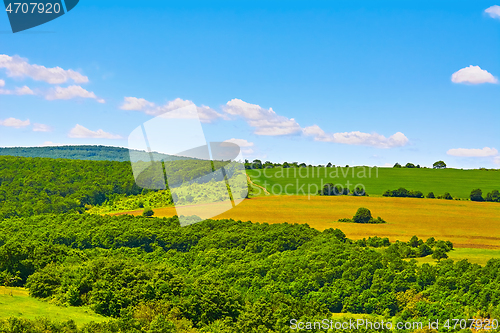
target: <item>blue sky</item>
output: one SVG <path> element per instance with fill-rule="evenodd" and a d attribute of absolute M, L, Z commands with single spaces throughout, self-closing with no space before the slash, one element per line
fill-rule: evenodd
<path fill-rule="evenodd" d="M 82 0 L 75 9 L 58 19 L 25 32 L 11 34 L 7 14 L 0 14 L 0 146 L 38 146 L 46 144 L 97 144 L 127 146 L 127 137 L 137 126 L 163 112 L 192 104 L 198 106 L 207 141 L 233 140 L 242 145 L 247 158 L 277 161 L 296 161 L 317 164 L 331 162 L 337 165 L 390 165 L 409 162 L 429 166 L 436 160 L 444 160 L 449 166 L 461 168 L 500 167 L 500 83 L 500 7 L 493 1 L 151 1 L 100 1 Z"/>

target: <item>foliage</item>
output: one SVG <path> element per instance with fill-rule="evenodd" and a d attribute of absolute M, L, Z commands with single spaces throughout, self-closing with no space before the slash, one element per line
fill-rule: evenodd
<path fill-rule="evenodd" d="M 484 198 L 482 197 L 482 193 L 481 189 L 475 189 L 471 191 L 470 198 L 471 201 L 484 201 Z"/>
<path fill-rule="evenodd" d="M 145 208 L 142 214 L 142 216 L 146 217 L 150 217 L 154 215 L 154 211 L 150 208 Z"/>
<path fill-rule="evenodd" d="M 262 224 L 229 220 L 210 220 L 180 228 L 178 218 L 148 218 L 123 215 L 114 217 L 93 215 L 59 214 L 2 220 L 0 224 L 0 271 L 22 278 L 18 284 L 27 286 L 33 296 L 46 298 L 60 304 L 90 306 L 98 313 L 117 319 L 108 323 L 92 324 L 83 328 L 87 332 L 114 332 L 127 331 L 150 332 L 167 331 L 192 332 L 215 328 L 228 332 L 282 332 L 291 318 L 306 319 L 328 316 L 330 312 L 344 312 L 413 318 L 463 318 L 470 314 L 486 317 L 499 317 L 500 308 L 500 260 L 491 260 L 483 267 L 463 261 L 440 260 L 435 266 L 404 261 L 403 258 L 427 254 L 431 251 L 450 251 L 453 244 L 430 239 L 425 242 L 415 237 L 406 242 L 398 242 L 388 245 L 388 239 L 368 239 L 367 245 L 347 239 L 341 231 L 330 229 L 320 232 L 303 224 Z M 383 247 L 376 251 L 369 246 Z"/>
<path fill-rule="evenodd" d="M 371 213 L 369 209 L 362 207 L 360 208 L 359 208 L 353 218 L 353 221 L 356 223 L 368 223 L 373 219 Z"/>
<path fill-rule="evenodd" d="M 0 156 L 36 157 L 58 159 L 88 160 L 99 161 L 113 161 L 124 162 L 130 160 L 130 149 L 125 148 L 108 146 L 80 145 L 70 146 L 29 147 L 0 148 Z M 152 152 L 153 158 L 156 160 L 162 159 L 166 161 L 185 159 L 180 157 Z M 149 160 L 151 154 L 147 152 L 132 150 L 132 152 L 138 156 L 143 156 L 144 160 Z"/>
<path fill-rule="evenodd" d="M 420 191 L 407 190 L 407 189 L 400 187 L 402 188 L 400 188 L 396 190 L 388 190 L 382 194 L 385 197 L 402 197 L 419 198 L 423 198 L 424 196 L 422 192 Z"/>
<path fill-rule="evenodd" d="M 438 196 L 438 199 L 453 200 L 453 198 L 450 193 L 446 192 L 444 195 L 440 196 Z"/>
<path fill-rule="evenodd" d="M 433 168 L 436 169 L 445 169 L 446 167 L 446 163 L 443 161 L 438 161 L 434 163 L 433 164 Z"/>

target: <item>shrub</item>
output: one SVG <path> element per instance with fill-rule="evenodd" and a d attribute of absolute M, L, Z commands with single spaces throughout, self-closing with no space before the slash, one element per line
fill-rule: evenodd
<path fill-rule="evenodd" d="M 149 217 L 153 216 L 154 215 L 154 211 L 150 208 L 145 208 L 142 214 L 142 216 Z"/>
<path fill-rule="evenodd" d="M 442 196 L 437 197 L 440 199 L 453 200 L 453 198 L 450 193 L 447 192 Z"/>
<path fill-rule="evenodd" d="M 435 198 L 435 196 L 433 192 L 429 192 L 427 196 L 425 197 L 430 198 Z"/>
<path fill-rule="evenodd" d="M 372 216 L 370 210 L 366 208 L 360 207 L 354 216 L 352 220 L 356 223 L 369 223 L 371 219 L 372 221 Z"/>
<path fill-rule="evenodd" d="M 485 201 L 494 202 L 500 202 L 500 192 L 497 190 L 493 190 L 493 191 L 487 194 L 486 197 Z"/>
<path fill-rule="evenodd" d="M 480 189 L 475 189 L 471 191 L 470 198 L 471 201 L 484 201 L 483 197 L 482 196 L 482 190 Z"/>

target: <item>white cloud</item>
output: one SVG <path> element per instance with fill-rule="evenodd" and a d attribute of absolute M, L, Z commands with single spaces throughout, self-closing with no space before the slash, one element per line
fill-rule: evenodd
<path fill-rule="evenodd" d="M 500 166 L 500 156 L 498 156 L 494 158 L 494 162 L 495 164 L 499 164 Z"/>
<path fill-rule="evenodd" d="M 65 144 L 59 143 L 55 143 L 51 141 L 45 141 L 42 145 L 42 147 L 51 146 L 62 146 Z"/>
<path fill-rule="evenodd" d="M 352 145 L 359 145 L 370 146 L 378 148 L 392 148 L 405 146 L 409 141 L 407 137 L 402 133 L 398 132 L 387 138 L 385 136 L 375 133 L 365 133 L 358 131 L 339 133 L 325 133 L 317 124 L 303 129 L 303 134 L 307 136 L 313 136 L 315 141 L 330 142 Z"/>
<path fill-rule="evenodd" d="M 106 132 L 101 129 L 94 131 L 88 129 L 78 124 L 70 131 L 68 136 L 71 138 L 92 138 L 113 139 L 120 139 L 123 138 L 119 135 L 112 134 Z"/>
<path fill-rule="evenodd" d="M 258 105 L 251 104 L 238 99 L 233 99 L 226 104 L 223 109 L 227 113 L 231 115 L 243 117 L 250 126 L 255 128 L 255 134 L 259 135 L 274 136 L 294 134 L 299 133 L 301 129 L 298 123 L 292 118 L 290 119 L 276 114 L 272 108 L 268 109 L 263 108 Z"/>
<path fill-rule="evenodd" d="M 51 132 L 53 128 L 47 125 L 38 123 L 34 123 L 33 126 L 33 131 L 36 132 Z"/>
<path fill-rule="evenodd" d="M 14 118 L 11 117 L 4 120 L 0 120 L 0 126 L 12 127 L 16 128 L 20 128 L 25 127 L 30 125 L 30 120 L 28 119 L 24 121 Z"/>
<path fill-rule="evenodd" d="M 65 88 L 61 87 L 56 87 L 55 89 L 51 89 L 46 95 L 45 98 L 48 100 L 67 100 L 75 98 L 87 98 L 94 99 L 100 103 L 105 103 L 105 100 L 101 99 L 96 96 L 94 92 L 90 92 L 81 87 L 82 86 L 73 85 Z"/>
<path fill-rule="evenodd" d="M 219 113 L 207 106 L 196 106 L 191 100 L 183 100 L 179 98 L 168 102 L 164 105 L 160 106 L 141 98 L 131 97 L 125 97 L 123 103 L 119 108 L 123 110 L 130 110 L 143 112 L 149 115 L 157 116 L 161 115 L 162 118 L 173 119 L 196 119 L 198 116 L 201 122 L 210 123 L 218 119 L 227 119 L 227 117 Z M 184 108 L 188 106 L 195 106 L 198 114 L 195 113 L 193 108 Z"/>
<path fill-rule="evenodd" d="M 461 69 L 453 74 L 451 80 L 455 83 L 481 84 L 486 83 L 491 83 L 495 84 L 498 83 L 498 79 L 488 72 L 482 69 L 478 66 L 472 66 Z"/>
<path fill-rule="evenodd" d="M 0 89 L 0 95 L 34 95 L 34 93 L 29 87 L 25 86 L 24 86 L 20 88 L 18 87 L 13 90 Z"/>
<path fill-rule="evenodd" d="M 29 87 L 25 86 L 23 86 L 23 87 L 15 89 L 15 94 L 18 95 L 34 95 L 34 93 Z"/>
<path fill-rule="evenodd" d="M 500 6 L 496 5 L 493 5 L 485 10 L 485 13 L 489 14 L 491 18 L 499 18 L 500 20 Z"/>
<path fill-rule="evenodd" d="M 130 97 L 126 97 L 124 98 L 124 102 L 119 109 L 126 110 L 142 111 L 150 108 L 154 108 L 155 104 L 148 101 L 142 98 Z"/>
<path fill-rule="evenodd" d="M 223 142 L 228 142 L 233 143 L 239 146 L 240 147 L 249 147 L 254 146 L 254 143 L 252 142 L 250 142 L 244 139 L 240 139 L 232 138 L 233 139 L 226 140 Z"/>
<path fill-rule="evenodd" d="M 5 81 L 0 79 L 0 87 L 4 87 L 5 85 Z"/>
<path fill-rule="evenodd" d="M 447 154 L 452 156 L 467 157 L 488 157 L 495 156 L 498 154 L 498 150 L 494 148 L 485 147 L 481 149 L 464 149 L 466 148 L 451 149 L 447 151 Z"/>
<path fill-rule="evenodd" d="M 59 67 L 48 68 L 46 67 L 34 64 L 29 64 L 27 59 L 16 56 L 12 57 L 4 54 L 0 55 L 0 56 L 0 68 L 6 68 L 8 77 L 14 77 L 21 78 L 28 77 L 37 81 L 43 81 L 52 84 L 61 84 L 71 80 L 80 84 L 89 82 L 89 78 L 71 69 L 65 70 Z"/>
<path fill-rule="evenodd" d="M 252 142 L 250 142 L 244 139 L 239 139 L 233 138 L 231 139 L 223 141 L 233 143 L 239 146 L 240 147 L 243 154 L 250 155 L 254 153 L 254 149 L 248 147 L 254 147 L 254 143 Z"/>

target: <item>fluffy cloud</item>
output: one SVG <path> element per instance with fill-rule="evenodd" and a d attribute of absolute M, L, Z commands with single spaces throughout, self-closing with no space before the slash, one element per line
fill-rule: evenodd
<path fill-rule="evenodd" d="M 495 156 L 498 154 L 498 150 L 494 148 L 485 147 L 481 149 L 464 149 L 466 148 L 451 149 L 447 151 L 447 154 L 452 156 L 467 157 L 490 157 Z"/>
<path fill-rule="evenodd" d="M 378 148 L 390 148 L 401 147 L 407 145 L 409 141 L 407 137 L 402 133 L 398 132 L 387 138 L 385 136 L 375 133 L 364 133 L 359 131 L 338 133 L 325 133 L 317 124 L 303 129 L 303 134 L 307 136 L 313 136 L 315 141 L 331 142 L 352 145 L 359 145 L 370 146 Z"/>
<path fill-rule="evenodd" d="M 14 118 L 11 117 L 4 120 L 0 120 L 0 126 L 12 127 L 16 128 L 20 128 L 25 127 L 30 125 L 30 120 L 28 119 L 24 121 Z"/>
<path fill-rule="evenodd" d="M 0 87 L 4 87 L 5 85 L 5 81 L 0 79 Z"/>
<path fill-rule="evenodd" d="M 70 131 L 68 136 L 71 138 L 92 138 L 113 139 L 120 139 L 123 138 L 119 135 L 112 134 L 106 132 L 101 129 L 94 131 L 88 129 L 78 124 Z"/>
<path fill-rule="evenodd" d="M 234 116 L 242 116 L 250 126 L 255 128 L 255 134 L 260 135 L 275 136 L 295 134 L 300 132 L 301 128 L 297 122 L 292 118 L 290 119 L 276 114 L 272 108 L 268 109 L 263 108 L 258 105 L 247 103 L 239 99 L 233 99 L 226 104 L 223 109 L 227 113 Z"/>
<path fill-rule="evenodd" d="M 10 56 L 3 54 L 0 57 L 0 68 L 6 68 L 8 77 L 14 77 L 21 78 L 28 77 L 34 80 L 46 82 L 50 84 L 61 84 L 71 80 L 78 84 L 89 82 L 89 78 L 73 70 L 65 70 L 59 67 L 48 68 L 46 67 L 34 64 L 30 64 L 27 59 L 22 58 L 18 56 Z"/>
<path fill-rule="evenodd" d="M 130 110 L 143 112 L 149 115 L 175 119 L 191 119 L 196 118 L 196 110 L 201 121 L 209 123 L 217 119 L 230 120 L 241 116 L 249 125 L 255 129 L 254 133 L 258 135 L 273 136 L 289 135 L 302 133 L 307 136 L 313 136 L 316 141 L 333 142 L 352 145 L 363 145 L 381 148 L 389 148 L 405 146 L 410 141 L 403 133 L 398 132 L 388 138 L 382 135 L 375 133 L 370 134 L 357 131 L 351 132 L 327 134 L 318 125 L 302 128 L 293 118 L 289 118 L 277 114 L 272 108 L 266 109 L 258 105 L 248 103 L 238 99 L 234 99 L 228 102 L 222 107 L 225 114 L 221 114 L 206 106 L 191 108 L 184 108 L 195 104 L 192 102 L 178 98 L 161 106 L 141 98 L 131 97 L 125 97 L 120 109 L 125 110 Z M 250 147 L 254 144 L 242 139 L 232 139 L 238 146 L 247 148 L 242 152 L 253 153 Z"/>
<path fill-rule="evenodd" d="M 15 89 L 15 94 L 18 95 L 34 95 L 34 93 L 29 87 L 25 86 L 23 86 L 23 87 Z"/>
<path fill-rule="evenodd" d="M 250 142 L 244 139 L 239 139 L 231 138 L 233 139 L 226 140 L 223 142 L 228 142 L 233 143 L 239 146 L 240 147 L 249 147 L 254 146 L 254 143 L 252 142 Z"/>
<path fill-rule="evenodd" d="M 34 123 L 33 126 L 33 131 L 36 132 L 51 132 L 53 128 L 47 125 L 38 123 Z"/>
<path fill-rule="evenodd" d="M 123 110 L 127 110 L 142 111 L 146 110 L 150 108 L 154 108 L 155 104 L 141 98 L 131 97 L 125 97 L 124 101 L 120 108 Z"/>
<path fill-rule="evenodd" d="M 254 147 L 254 143 L 252 142 L 250 142 L 244 139 L 239 139 L 233 138 L 231 139 L 223 141 L 225 142 L 229 142 L 238 145 L 241 149 L 242 147 L 241 151 L 245 154 L 249 155 L 254 153 L 254 149 L 248 147 Z"/>
<path fill-rule="evenodd" d="M 124 101 L 120 107 L 120 109 L 125 110 L 140 111 L 153 116 L 157 116 L 161 115 L 162 118 L 175 119 L 196 119 L 198 116 L 201 122 L 210 123 L 218 119 L 227 119 L 227 117 L 206 106 L 197 106 L 191 101 L 178 98 L 163 105 L 159 106 L 142 98 L 130 97 L 125 97 Z M 181 109 L 188 106 L 195 106 L 197 114 L 194 112 L 194 108 L 190 108 L 182 110 Z"/>
<path fill-rule="evenodd" d="M 64 87 L 56 87 L 55 89 L 51 89 L 46 95 L 45 98 L 48 100 L 67 100 L 75 98 L 87 98 L 94 99 L 100 103 L 105 103 L 105 100 L 101 99 L 96 96 L 94 92 L 90 92 L 81 87 L 82 86 L 73 85 L 68 87 L 62 88 Z"/>
<path fill-rule="evenodd" d="M 495 5 L 486 9 L 485 12 L 486 13 L 493 18 L 499 18 L 500 20 L 500 6 L 496 5 Z"/>
<path fill-rule="evenodd" d="M 472 66 L 461 69 L 453 74 L 451 80 L 455 83 L 480 84 L 487 83 L 491 83 L 495 84 L 498 83 L 498 79 L 488 72 L 482 69 L 478 66 Z"/>
<path fill-rule="evenodd" d="M 13 90 L 0 89 L 0 95 L 34 95 L 34 93 L 29 87 L 25 86 L 24 86 L 20 88 L 18 87 Z"/>

